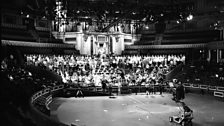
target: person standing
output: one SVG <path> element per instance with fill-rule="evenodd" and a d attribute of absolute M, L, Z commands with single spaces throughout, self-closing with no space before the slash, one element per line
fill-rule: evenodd
<path fill-rule="evenodd" d="M 112 84 L 109 84 L 109 95 L 112 96 Z"/>
<path fill-rule="evenodd" d="M 146 89 L 146 95 L 147 95 L 151 94 L 149 92 L 149 84 L 147 84 L 145 85 Z"/>
<path fill-rule="evenodd" d="M 162 95 L 163 89 L 162 83 L 159 83 L 159 87 L 160 95 Z"/>
<path fill-rule="evenodd" d="M 74 97 L 83 97 L 84 99 L 84 95 L 81 88 L 80 84 L 78 84 L 77 93 L 76 91 L 76 96 Z"/>
<path fill-rule="evenodd" d="M 106 84 L 107 82 L 105 78 L 103 78 L 101 82 L 103 91 L 104 94 L 106 91 Z"/>
<path fill-rule="evenodd" d="M 183 84 L 182 84 L 179 80 L 178 85 L 176 89 L 176 101 L 179 101 L 185 98 L 185 92 Z"/>

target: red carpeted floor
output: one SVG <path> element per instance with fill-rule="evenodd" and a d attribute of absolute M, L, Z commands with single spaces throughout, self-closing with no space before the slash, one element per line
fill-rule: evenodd
<path fill-rule="evenodd" d="M 70 125 L 73 123 L 82 126 L 171 126 L 176 125 L 169 122 L 169 116 L 178 115 L 180 111 L 179 107 L 180 105 L 172 100 L 171 101 L 172 95 L 170 94 L 163 94 L 162 96 L 158 94 L 146 96 L 145 94 L 139 94 L 137 95 L 134 94 L 130 95 L 117 96 L 114 98 L 110 98 L 106 96 L 96 97 L 74 98 L 54 98 L 53 102 L 50 104 L 51 112 L 51 117 L 63 123 Z M 186 94 L 186 98 L 183 100 L 194 112 L 193 126 L 224 126 L 224 102 L 215 98 L 212 96 L 206 95 L 192 94 L 188 93 L 190 94 Z"/>

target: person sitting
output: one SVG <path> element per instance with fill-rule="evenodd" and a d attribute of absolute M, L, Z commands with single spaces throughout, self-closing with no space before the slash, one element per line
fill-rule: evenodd
<path fill-rule="evenodd" d="M 181 102 L 183 110 L 181 114 L 177 116 L 173 116 L 173 121 L 179 124 L 183 121 L 186 120 L 194 118 L 193 117 L 193 111 L 183 102 Z"/>

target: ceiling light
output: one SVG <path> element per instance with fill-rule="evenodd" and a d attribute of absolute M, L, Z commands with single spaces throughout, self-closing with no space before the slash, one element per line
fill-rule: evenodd
<path fill-rule="evenodd" d="M 146 29 L 149 29 L 149 26 L 145 26 Z"/>
<path fill-rule="evenodd" d="M 115 11 L 115 13 L 119 13 L 119 11 Z"/>
<path fill-rule="evenodd" d="M 187 18 L 188 22 L 189 21 L 193 19 L 193 15 L 191 14 L 189 14 L 189 16 Z"/>
<path fill-rule="evenodd" d="M 216 75 L 214 76 L 218 78 L 220 76 L 218 74 L 214 74 Z"/>
<path fill-rule="evenodd" d="M 161 17 L 165 15 L 163 14 L 162 12 L 160 15 Z"/>
<path fill-rule="evenodd" d="M 176 21 L 178 25 L 180 22 L 179 20 Z"/>
<path fill-rule="evenodd" d="M 29 14 L 27 14 L 26 17 L 29 18 Z"/>
<path fill-rule="evenodd" d="M 110 12 L 106 10 L 105 9 L 105 13 L 108 14 Z"/>
<path fill-rule="evenodd" d="M 180 17 L 183 18 L 183 16 L 184 15 L 180 14 Z"/>
<path fill-rule="evenodd" d="M 150 15 L 150 20 L 153 21 L 154 20 L 152 15 Z"/>

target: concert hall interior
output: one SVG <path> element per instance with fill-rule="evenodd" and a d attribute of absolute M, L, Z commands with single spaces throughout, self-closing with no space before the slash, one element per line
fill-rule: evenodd
<path fill-rule="evenodd" d="M 1 0 L 1 44 L 0 48 L 1 74 L 1 86 L 0 90 L 1 102 L 1 125 L 6 126 L 127 126 L 201 126 L 224 126 L 224 106 L 224 0 L 219 0 Z"/>

